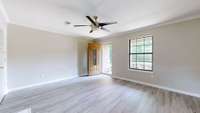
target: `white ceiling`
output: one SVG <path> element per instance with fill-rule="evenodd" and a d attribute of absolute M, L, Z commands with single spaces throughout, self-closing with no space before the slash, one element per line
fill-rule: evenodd
<path fill-rule="evenodd" d="M 168 22 L 177 21 L 177 20 L 200 15 L 200 0 L 3 0 L 3 3 L 6 10 L 11 23 L 27 26 L 35 28 L 69 35 L 80 36 L 87 36 L 91 37 L 96 38 L 107 36 L 115 33 L 128 31 L 147 26 Z M 75 28 L 71 25 L 65 25 L 64 22 L 69 21 L 73 24 L 89 24 L 89 21 L 84 17 L 87 15 L 95 15 L 99 17 L 100 21 L 118 21 L 118 24 L 105 27 L 111 30 L 111 32 L 105 32 L 100 30 L 90 34 L 89 33 L 90 27 L 80 28 Z"/>

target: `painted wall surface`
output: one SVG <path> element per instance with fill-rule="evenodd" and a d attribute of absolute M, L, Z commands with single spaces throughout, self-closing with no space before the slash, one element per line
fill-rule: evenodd
<path fill-rule="evenodd" d="M 87 54 L 88 44 L 90 42 L 92 42 L 92 40 L 78 40 L 78 68 L 79 72 L 78 70 L 80 76 L 88 75 L 88 71 L 87 60 L 87 56 L 88 52 Z"/>
<path fill-rule="evenodd" d="M 196 19 L 192 20 L 169 25 L 162 26 L 155 28 L 142 29 L 140 30 L 127 33 L 116 36 L 111 37 L 99 40 L 100 42 L 104 43 L 108 42 L 112 43 L 113 51 L 113 72 L 112 76 L 120 77 L 125 79 L 134 80 L 164 87 L 177 90 L 186 92 L 198 95 L 200 95 L 200 36 L 200 19 Z M 153 35 L 153 65 L 154 70 L 152 73 L 139 71 L 129 70 L 128 65 L 128 40 L 139 36 L 143 36 L 147 34 Z"/>
<path fill-rule="evenodd" d="M 2 99 L 4 94 L 5 94 L 6 90 L 6 80 L 5 65 L 6 65 L 5 58 L 5 35 L 3 34 L 5 34 L 4 30 L 0 30 L 0 102 L 1 100 Z"/>
<path fill-rule="evenodd" d="M 6 28 L 8 19 L 3 6 L 2 3 L 2 1 L 0 1 L 0 101 L 2 100 L 3 96 L 7 91 L 5 90 L 7 90 L 6 79 Z"/>
<path fill-rule="evenodd" d="M 8 49 L 8 67 L 7 78 L 9 91 L 10 90 L 17 88 L 29 86 L 34 84 L 38 84 L 65 78 L 77 76 L 83 73 L 87 73 L 87 70 L 85 70 L 87 67 L 87 59 L 85 55 L 87 55 L 87 48 L 79 49 L 83 47 L 88 44 L 88 39 L 76 38 L 52 33 L 33 29 L 15 25 L 9 23 L 8 28 L 8 35 L 7 39 Z"/>
<path fill-rule="evenodd" d="M 3 77 L 4 73 L 4 71 L 1 67 L 0 69 L 0 102 L 2 100 L 4 93 L 4 87 L 5 89 L 4 84 L 4 75 Z"/>
<path fill-rule="evenodd" d="M 0 28 L 1 30 L 6 28 L 7 24 L 7 23 L 9 20 L 7 14 L 3 5 L 2 1 L 0 0 Z"/>

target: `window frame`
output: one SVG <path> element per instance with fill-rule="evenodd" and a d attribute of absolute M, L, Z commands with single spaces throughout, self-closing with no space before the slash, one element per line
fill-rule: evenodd
<path fill-rule="evenodd" d="M 129 65 L 128 63 L 129 67 L 130 70 L 135 70 L 147 72 L 153 72 L 154 68 L 153 69 L 154 65 L 154 62 L 153 64 L 154 60 L 153 59 L 154 59 L 153 55 L 154 56 L 153 52 L 154 54 L 153 50 L 154 46 L 153 41 L 154 43 L 153 38 L 153 36 L 151 35 L 145 35 L 147 36 L 143 36 L 139 38 L 129 39 L 128 42 L 129 46 L 128 44 L 129 50 L 128 49 L 129 53 L 128 51 L 129 59 Z M 151 70 L 143 69 L 138 69 L 137 67 L 135 68 L 131 68 L 131 55 L 136 55 L 137 56 L 139 54 L 144 54 L 142 55 L 147 54 L 151 54 L 152 55 L 152 60 L 151 64 L 152 62 L 152 66 Z M 148 53 L 149 52 L 144 53 L 146 52 L 142 53 L 131 53 L 131 40 L 135 40 L 139 39 L 148 38 L 146 37 L 151 37 L 152 39 L 152 52 Z"/>

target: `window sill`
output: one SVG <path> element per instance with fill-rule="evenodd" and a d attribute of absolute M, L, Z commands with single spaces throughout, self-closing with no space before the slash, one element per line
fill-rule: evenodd
<path fill-rule="evenodd" d="M 130 71 L 142 73 L 154 74 L 154 71 L 146 71 L 142 70 L 130 69 L 129 67 L 128 71 Z"/>

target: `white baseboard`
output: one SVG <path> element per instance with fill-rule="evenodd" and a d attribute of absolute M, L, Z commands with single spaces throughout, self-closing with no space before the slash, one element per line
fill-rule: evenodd
<path fill-rule="evenodd" d="M 110 76 L 113 78 L 119 79 L 132 82 L 144 85 L 156 88 L 165 90 L 177 93 L 191 96 L 195 97 L 200 98 L 200 94 L 190 93 L 185 91 L 179 90 L 174 89 L 162 86 L 161 86 L 154 84 L 144 82 L 130 79 L 122 77 L 114 76 Z"/>
<path fill-rule="evenodd" d="M 72 79 L 79 77 L 77 76 L 71 76 L 73 77 L 68 77 L 64 78 L 51 81 L 49 81 L 41 83 L 29 85 L 21 87 L 10 89 L 8 89 L 8 93 L 17 91 L 29 88 L 40 86 L 50 84 L 59 82 Z"/>

